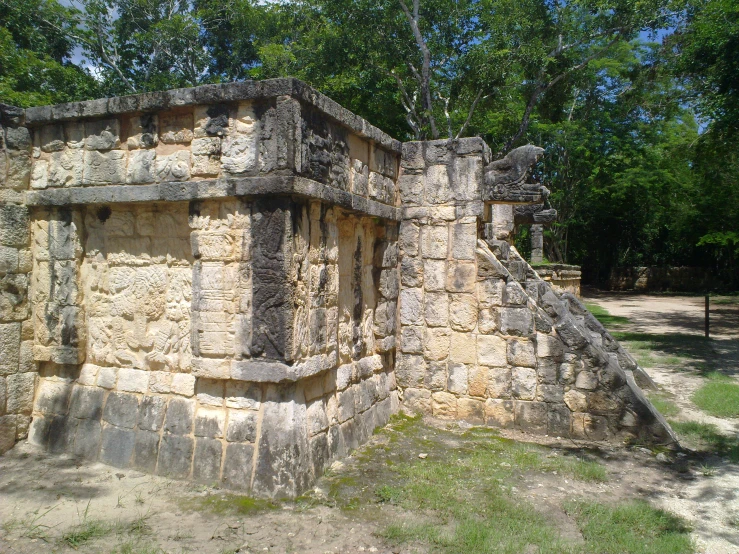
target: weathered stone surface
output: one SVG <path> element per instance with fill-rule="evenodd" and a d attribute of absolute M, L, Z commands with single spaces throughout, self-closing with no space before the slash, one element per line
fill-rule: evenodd
<path fill-rule="evenodd" d="M 507 355 L 508 363 L 513 366 L 531 367 L 532 368 L 536 367 L 537 363 L 536 356 L 533 343 L 529 341 L 519 340 L 510 340 L 508 343 L 508 351 Z"/>
<path fill-rule="evenodd" d="M 192 400 L 177 398 L 172 398 L 168 404 L 164 426 L 164 432 L 179 435 L 188 435 L 192 430 L 195 407 L 195 402 Z"/>
<path fill-rule="evenodd" d="M 200 407 L 197 412 L 194 423 L 194 435 L 198 437 L 215 438 L 219 438 L 223 437 L 225 425 L 226 414 L 224 410 L 220 409 L 213 409 Z"/>
<path fill-rule="evenodd" d="M 510 400 L 490 399 L 485 400 L 485 411 L 486 423 L 489 425 L 504 428 L 510 428 L 514 426 L 514 402 Z"/>
<path fill-rule="evenodd" d="M 100 453 L 100 461 L 115 467 L 125 468 L 130 466 L 132 455 L 134 450 L 135 438 L 135 433 L 133 430 L 123 429 L 110 425 L 106 425 L 103 429 L 102 436 L 102 443 Z"/>
<path fill-rule="evenodd" d="M 257 412 L 236 410 L 229 410 L 228 422 L 226 432 L 226 439 L 230 442 L 254 442 L 256 438 L 257 416 Z"/>
<path fill-rule="evenodd" d="M 126 182 L 126 152 L 114 150 L 113 151 L 103 152 L 93 150 L 84 152 L 84 163 L 82 175 L 82 184 L 89 185 L 121 184 Z"/>
<path fill-rule="evenodd" d="M 483 401 L 470 398 L 460 398 L 458 402 L 458 410 L 457 415 L 459 419 L 475 424 L 483 424 L 485 420 L 485 404 Z"/>
<path fill-rule="evenodd" d="M 242 489 L 246 489 L 250 488 L 251 482 L 254 451 L 254 447 L 251 445 L 231 443 L 227 446 L 225 456 L 222 479 L 225 486 L 231 488 Z"/>
<path fill-rule="evenodd" d="M 158 433 L 140 430 L 135 432 L 134 453 L 134 457 L 133 466 L 138 469 L 151 473 L 155 471 L 158 457 L 160 437 Z"/>
<path fill-rule="evenodd" d="M 189 476 L 191 468 L 194 447 L 192 438 L 164 433 L 162 436 L 159 449 L 157 469 L 157 474 L 175 478 L 184 478 Z"/>
<path fill-rule="evenodd" d="M 144 396 L 141 400 L 137 421 L 139 429 L 157 432 L 162 428 L 167 407 L 166 398 L 161 396 Z"/>
<path fill-rule="evenodd" d="M 205 438 L 197 438 L 193 460 L 193 468 L 192 475 L 194 480 L 205 483 L 215 483 L 219 480 L 221 468 L 221 460 L 223 447 L 221 441 Z M 243 469 L 246 472 L 248 466 Z"/>
<path fill-rule="evenodd" d="M 99 420 L 102 414 L 103 404 L 104 390 L 94 387 L 75 386 L 72 391 L 70 402 L 70 408 L 69 412 L 72 417 L 83 419 Z"/>
<path fill-rule="evenodd" d="M 492 335 L 477 335 L 478 364 L 492 367 L 503 367 L 507 365 L 507 344 L 504 338 Z"/>
<path fill-rule="evenodd" d="M 139 400 L 135 395 L 122 393 L 110 393 L 106 401 L 102 419 L 109 423 L 119 427 L 132 429 L 136 424 L 138 417 Z"/>

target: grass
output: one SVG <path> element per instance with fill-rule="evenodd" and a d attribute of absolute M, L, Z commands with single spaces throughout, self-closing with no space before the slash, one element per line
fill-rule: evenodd
<path fill-rule="evenodd" d="M 681 440 L 685 440 L 697 449 L 722 456 L 728 458 L 731 462 L 735 463 L 739 462 L 739 442 L 736 437 L 724 436 L 715 425 L 690 421 L 685 422 L 677 421 L 670 421 L 671 426 Z"/>
<path fill-rule="evenodd" d="M 62 535 L 61 540 L 62 542 L 75 549 L 93 540 L 106 536 L 113 530 L 113 526 L 107 523 L 97 520 L 86 520 L 81 523 L 72 527 Z"/>
<path fill-rule="evenodd" d="M 270 510 L 278 509 L 281 505 L 274 500 L 253 498 L 249 496 L 230 494 L 210 494 L 206 496 L 184 499 L 180 502 L 182 509 L 190 511 L 198 511 L 204 509 L 216 514 L 251 515 Z"/>
<path fill-rule="evenodd" d="M 360 450 L 356 463 L 337 472 L 329 472 L 322 485 L 334 503 L 343 508 L 366 513 L 374 507 L 376 519 L 387 522 L 381 534 L 389 543 L 424 545 L 434 552 L 453 553 L 518 553 L 522 552 L 583 554 L 593 552 L 656 552 L 691 552 L 687 531 L 668 529 L 666 514 L 640 505 L 640 515 L 647 519 L 638 527 L 628 531 L 618 518 L 620 512 L 629 513 L 630 505 L 611 507 L 604 504 L 572 505 L 573 514 L 578 509 L 578 524 L 594 536 L 583 545 L 573 543 L 561 537 L 556 522 L 523 497 L 518 489 L 532 484 L 564 479 L 586 482 L 604 482 L 609 478 L 605 467 L 582 451 L 563 451 L 501 438 L 495 430 L 477 427 L 461 432 L 455 429 L 444 430 L 425 426 L 420 419 L 396 416 L 389 427 L 380 431 L 386 443 Z M 391 513 L 381 509 L 387 504 L 396 507 Z M 419 459 L 418 453 L 427 453 L 427 458 Z M 646 528 L 650 536 L 638 533 Z"/>
<path fill-rule="evenodd" d="M 590 303 L 586 303 L 585 305 L 592 315 L 597 319 L 607 328 L 612 326 L 623 325 L 631 322 L 628 318 L 621 316 L 615 316 L 609 313 L 608 310 L 596 304 Z"/>
<path fill-rule="evenodd" d="M 660 334 L 625 332 L 616 331 L 611 333 L 634 357 L 641 367 L 669 366 L 674 369 L 690 368 L 695 369 L 704 374 L 713 370 L 711 362 L 715 355 L 712 349 L 711 340 L 699 335 L 679 334 Z"/>
<path fill-rule="evenodd" d="M 739 417 L 739 385 L 731 378 L 716 372 L 712 372 L 707 374 L 708 381 L 699 388 L 692 396 L 692 400 L 699 408 L 707 413 L 716 417 Z"/>
<path fill-rule="evenodd" d="M 665 511 L 653 508 L 645 501 L 636 501 L 614 506 L 591 502 L 574 501 L 566 503 L 566 509 L 569 515 L 574 518 L 587 544 L 596 548 L 588 551 L 603 554 L 619 554 L 623 553 L 644 554 L 676 554 L 693 552 L 693 547 L 689 535 L 690 530 L 682 519 Z"/>
<path fill-rule="evenodd" d="M 679 407 L 674 403 L 666 393 L 660 392 L 658 393 L 653 393 L 649 395 L 649 399 L 655 408 L 665 417 L 675 417 L 680 411 Z"/>

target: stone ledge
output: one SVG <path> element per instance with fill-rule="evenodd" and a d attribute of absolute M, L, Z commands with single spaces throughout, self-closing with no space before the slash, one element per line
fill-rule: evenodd
<path fill-rule="evenodd" d="M 323 355 L 316 355 L 305 361 L 291 366 L 280 362 L 276 362 L 252 360 L 232 361 L 230 378 L 239 381 L 266 383 L 272 383 L 295 382 L 319 374 L 332 368 L 335 364 L 334 358 Z"/>
<path fill-rule="evenodd" d="M 400 209 L 366 198 L 305 178 L 292 176 L 271 176 L 269 177 L 251 177 L 236 179 L 215 179 L 198 181 L 168 182 L 150 185 L 114 185 L 52 189 L 40 191 L 29 191 L 25 193 L 25 203 L 29 206 L 61 206 L 85 204 L 133 203 L 140 202 L 172 202 L 243 196 L 282 195 L 294 195 L 309 198 L 319 199 L 351 211 L 359 212 L 371 216 L 394 221 L 400 221 Z"/>
<path fill-rule="evenodd" d="M 281 78 L 259 81 L 248 81 L 206 85 L 190 88 L 178 89 L 111 98 L 106 98 L 48 106 L 28 108 L 24 111 L 26 125 L 34 126 L 83 118 L 103 117 L 128 113 L 158 111 L 184 106 L 273 98 L 280 96 L 290 96 L 314 107 L 339 123 L 365 138 L 369 139 L 398 154 L 401 154 L 401 143 L 303 82 L 293 78 Z M 15 108 L 7 106 L 8 111 Z"/>

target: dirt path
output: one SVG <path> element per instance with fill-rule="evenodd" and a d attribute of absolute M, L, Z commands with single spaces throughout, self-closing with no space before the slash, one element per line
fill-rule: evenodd
<path fill-rule="evenodd" d="M 705 382 L 705 372 L 714 371 L 739 379 L 739 300 L 735 297 L 712 298 L 710 310 L 711 341 L 700 340 L 704 335 L 704 297 L 639 295 L 623 293 L 606 293 L 587 289 L 583 295 L 584 301 L 602 306 L 613 316 L 627 318 L 629 322 L 620 322 L 609 328 L 630 339 L 622 342 L 638 357 L 639 341 L 647 341 L 659 348 L 659 354 L 651 358 L 652 364 L 646 370 L 680 411 L 671 418 L 677 421 L 714 425 L 722 434 L 735 440 L 739 433 L 739 419 L 714 417 L 700 410 L 690 398 Z M 709 478 L 682 481 L 671 491 L 658 492 L 653 498 L 657 503 L 692 522 L 697 543 L 708 553 L 739 553 L 739 466 L 721 457 L 708 455 L 702 463 Z M 683 446 L 694 446 L 686 439 Z"/>

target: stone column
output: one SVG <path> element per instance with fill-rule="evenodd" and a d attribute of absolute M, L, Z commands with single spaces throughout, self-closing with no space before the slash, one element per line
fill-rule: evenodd
<path fill-rule="evenodd" d="M 543 262 L 543 224 L 532 224 L 530 228 L 531 238 L 531 264 L 537 264 Z"/>

